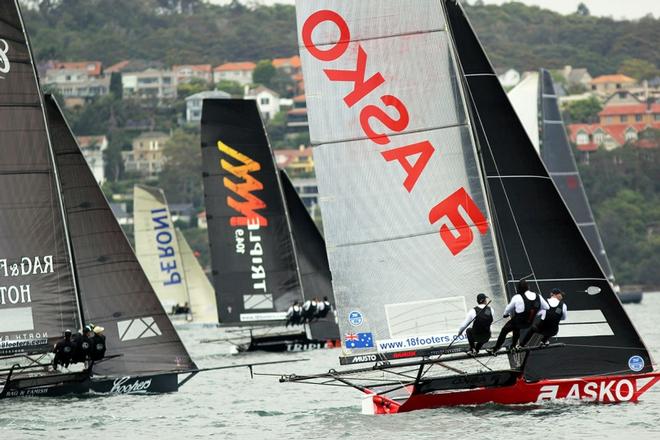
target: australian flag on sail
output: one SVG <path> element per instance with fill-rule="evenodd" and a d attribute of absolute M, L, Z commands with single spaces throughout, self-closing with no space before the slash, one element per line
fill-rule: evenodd
<path fill-rule="evenodd" d="M 374 347 L 373 336 L 371 332 L 366 333 L 349 333 L 345 335 L 345 347 L 350 349 L 357 348 L 370 348 Z"/>

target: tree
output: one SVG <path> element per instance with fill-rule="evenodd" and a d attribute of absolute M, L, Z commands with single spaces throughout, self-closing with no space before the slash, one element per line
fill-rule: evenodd
<path fill-rule="evenodd" d="M 200 92 L 209 90 L 211 87 L 209 83 L 200 78 L 191 78 L 189 81 L 178 85 L 177 88 L 177 95 L 178 99 L 183 100 L 189 96 Z"/>
<path fill-rule="evenodd" d="M 117 72 L 111 73 L 109 91 L 113 94 L 116 99 L 121 100 L 123 97 L 123 91 L 122 78 L 121 73 Z"/>
<path fill-rule="evenodd" d="M 276 70 L 271 61 L 269 60 L 263 60 L 258 62 L 253 72 L 253 82 L 256 84 L 261 84 L 265 86 L 270 86 L 272 80 L 276 74 Z"/>
<path fill-rule="evenodd" d="M 234 81 L 226 80 L 222 80 L 215 85 L 217 89 L 228 93 L 234 97 L 243 97 L 244 92 L 243 88 L 240 83 Z"/>
<path fill-rule="evenodd" d="M 577 8 L 576 14 L 580 16 L 590 16 L 590 12 L 587 6 L 583 3 L 579 3 L 578 7 Z"/>
<path fill-rule="evenodd" d="M 195 207 L 202 206 L 202 189 L 200 137 L 198 133 L 189 132 L 179 129 L 174 132 L 164 148 L 165 163 L 159 177 L 159 184 L 166 194 L 169 202 L 174 203 L 192 203 Z"/>
<path fill-rule="evenodd" d="M 585 100 L 574 101 L 567 104 L 564 111 L 564 119 L 566 124 L 575 123 L 595 123 L 598 119 L 598 113 L 602 110 L 602 106 L 596 97 L 592 97 Z"/>
<path fill-rule="evenodd" d="M 659 75 L 660 72 L 654 64 L 645 60 L 634 58 L 628 58 L 622 62 L 618 70 L 621 73 L 634 78 L 640 81 L 644 79 L 651 79 Z"/>

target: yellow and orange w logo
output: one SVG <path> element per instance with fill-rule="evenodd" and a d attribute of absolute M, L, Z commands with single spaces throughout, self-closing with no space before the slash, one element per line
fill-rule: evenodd
<path fill-rule="evenodd" d="M 234 165 L 222 158 L 220 162 L 221 168 L 243 181 L 236 183 L 227 177 L 222 180 L 225 187 L 243 199 L 243 201 L 239 201 L 231 196 L 227 197 L 227 205 L 243 215 L 241 216 L 235 216 L 230 218 L 230 222 L 231 226 L 247 226 L 249 222 L 253 224 L 258 221 L 259 225 L 263 227 L 268 225 L 268 220 L 264 217 L 255 211 L 266 208 L 266 204 L 251 192 L 256 191 L 263 190 L 263 184 L 254 178 L 250 173 L 256 172 L 261 169 L 261 165 L 257 162 L 220 141 L 218 141 L 217 145 L 220 152 L 225 154 L 239 163 Z"/>

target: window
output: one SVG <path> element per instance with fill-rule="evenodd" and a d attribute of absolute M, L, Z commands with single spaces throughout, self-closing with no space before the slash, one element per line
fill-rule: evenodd
<path fill-rule="evenodd" d="M 267 97 L 262 97 L 260 100 L 260 104 L 263 105 L 269 105 L 270 103 L 270 99 Z"/>
<path fill-rule="evenodd" d="M 579 132 L 576 138 L 576 142 L 578 145 L 582 145 L 590 143 L 589 142 L 589 138 L 588 134 L 584 132 Z"/>
<path fill-rule="evenodd" d="M 616 89 L 621 89 L 621 84 L 617 83 L 616 85 Z"/>
<path fill-rule="evenodd" d="M 610 116 L 606 117 L 605 120 L 606 124 L 611 124 L 612 122 L 612 117 Z"/>
<path fill-rule="evenodd" d="M 642 120 L 642 115 L 638 114 L 634 116 L 636 117 L 635 118 L 636 122 L 641 122 Z"/>
<path fill-rule="evenodd" d="M 623 123 L 627 122 L 628 118 L 626 115 L 622 115 L 621 117 L 620 115 L 620 121 Z"/>
<path fill-rule="evenodd" d="M 604 133 L 602 132 L 598 132 L 594 134 L 594 141 L 596 144 L 600 144 L 603 143 L 604 137 Z"/>
<path fill-rule="evenodd" d="M 660 121 L 660 114 L 655 114 L 654 116 L 654 120 L 656 121 Z"/>
<path fill-rule="evenodd" d="M 632 141 L 637 140 L 638 137 L 636 132 L 632 129 L 630 129 L 626 131 L 625 136 L 625 140 L 628 141 Z"/>

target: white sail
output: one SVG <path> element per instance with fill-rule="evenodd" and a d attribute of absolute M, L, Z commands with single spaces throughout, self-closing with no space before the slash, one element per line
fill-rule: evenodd
<path fill-rule="evenodd" d="M 480 291 L 489 294 L 497 313 L 502 311 L 506 301 L 493 230 L 465 106 L 443 14 L 436 0 L 353 1 L 347 0 L 297 1 L 298 32 L 305 79 L 311 132 L 327 246 L 345 354 L 359 354 L 447 345 Z"/>
<path fill-rule="evenodd" d="M 176 228 L 176 235 L 180 251 L 185 274 L 184 276 L 189 296 L 191 313 L 195 322 L 214 323 L 218 323 L 218 315 L 215 297 L 215 292 L 209 280 L 190 247 L 181 231 Z"/>
<path fill-rule="evenodd" d="M 134 185 L 134 220 L 135 252 L 142 267 L 164 308 L 169 313 L 177 304 L 181 306 L 189 302 L 189 296 L 186 285 L 185 276 L 180 250 L 171 216 L 162 190 L 138 185 Z"/>
<path fill-rule="evenodd" d="M 516 113 L 532 143 L 537 152 L 540 152 L 539 123 L 539 76 L 538 72 L 533 72 L 527 76 L 511 90 L 507 94 L 510 101 Z"/>

